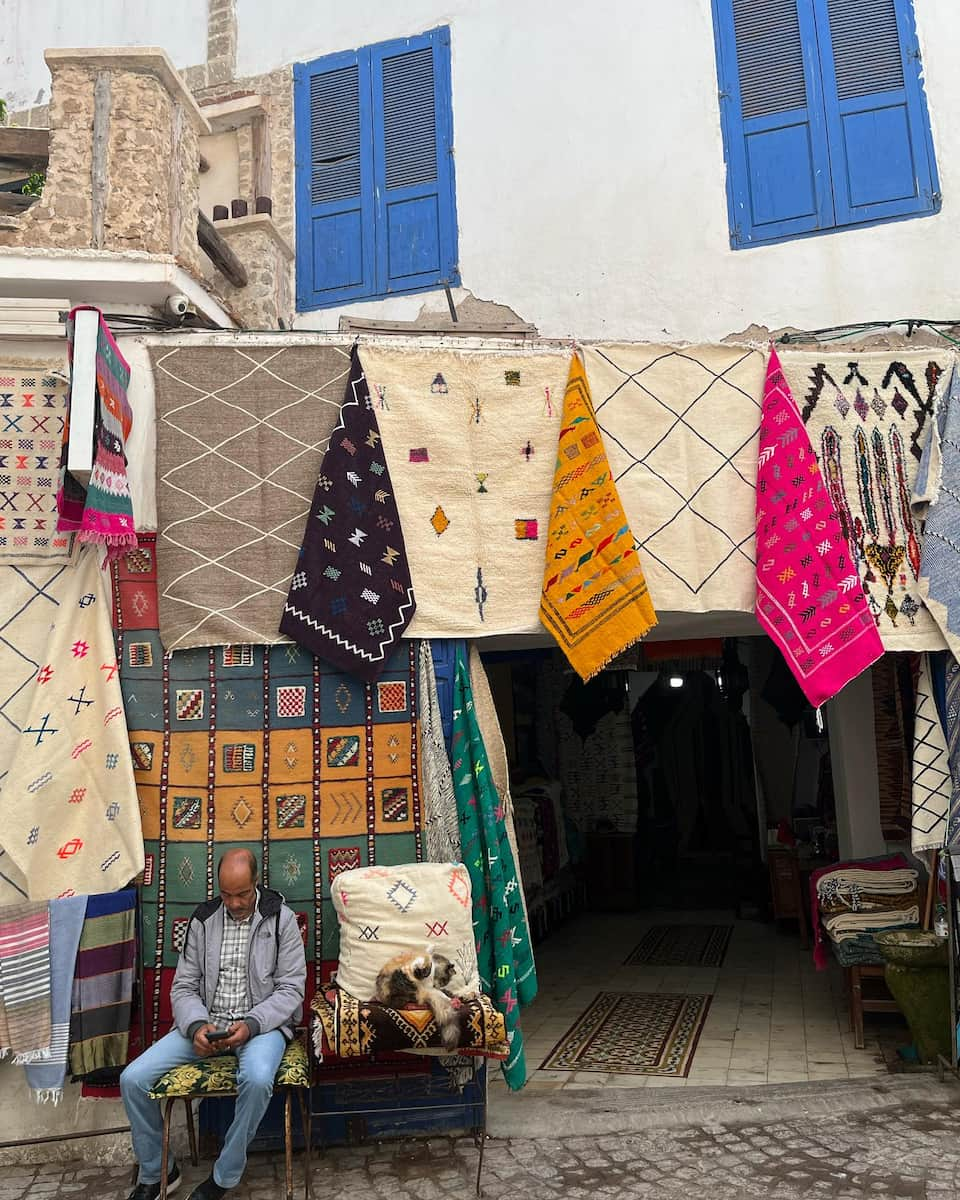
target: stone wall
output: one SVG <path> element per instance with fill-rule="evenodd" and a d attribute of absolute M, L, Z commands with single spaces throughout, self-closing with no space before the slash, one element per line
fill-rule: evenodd
<path fill-rule="evenodd" d="M 117 72 L 111 78 L 108 154 L 108 192 L 104 224 L 104 248 L 140 250 L 155 254 L 172 252 L 170 215 L 171 203 L 170 159 L 176 157 L 173 140 L 174 105 L 158 80 L 150 76 Z"/>
<path fill-rule="evenodd" d="M 5 220 L 0 228 L 0 247 L 125 250 L 174 256 L 180 265 L 226 302 L 232 312 L 247 326 L 273 329 L 292 320 L 295 281 L 291 248 L 295 233 L 293 93 L 292 66 L 260 76 L 236 79 L 237 22 L 234 0 L 208 0 L 207 61 L 177 74 L 161 54 L 134 51 L 93 51 L 91 63 L 78 53 L 72 61 L 59 50 L 48 56 L 52 79 L 50 106 L 14 114 L 16 124 L 37 125 L 50 121 L 50 158 L 43 196 L 20 217 Z M 185 87 L 200 106 L 252 94 L 261 97 L 269 143 L 269 185 L 260 182 L 252 125 L 237 127 L 239 191 L 253 215 L 258 190 L 272 199 L 274 230 L 263 222 L 246 227 L 229 222 L 228 240 L 248 270 L 247 288 L 235 289 L 217 272 L 197 244 L 200 134 L 207 131 Z M 97 201 L 94 180 L 94 91 L 105 70 L 108 90 L 105 179 Z M 166 68 L 158 69 L 154 59 L 162 59 Z"/>
<path fill-rule="evenodd" d="M 292 67 L 285 67 L 269 74 L 196 87 L 194 93 L 201 104 L 225 101 L 242 95 L 258 95 L 261 99 L 269 132 L 271 168 L 269 194 L 272 201 L 272 222 L 287 250 L 276 249 L 276 239 L 271 239 L 266 257 L 258 257 L 258 252 L 269 245 L 249 233 L 229 232 L 230 245 L 248 268 L 249 281 L 246 289 L 235 289 L 217 274 L 214 287 L 246 327 L 276 329 L 280 318 L 289 326 L 293 318 L 295 281 L 292 247 L 295 239 L 295 186 Z M 237 130 L 240 199 L 246 199 L 250 214 L 254 213 L 256 197 L 253 129 L 251 125 L 240 125 Z M 216 224 L 221 233 L 235 224 L 231 222 Z"/>
<path fill-rule="evenodd" d="M 196 122 L 188 119 L 180 106 L 172 114 L 175 154 L 170 164 L 169 184 L 171 200 L 170 216 L 171 228 L 171 249 L 180 264 L 197 279 L 202 278 L 208 262 L 198 243 L 197 230 L 199 207 L 199 132 Z"/>
<path fill-rule="evenodd" d="M 82 248 L 173 255 L 194 275 L 201 277 L 205 261 L 198 247 L 196 229 L 199 200 L 199 132 L 207 125 L 164 54 L 104 50 L 90 54 L 60 50 L 47 53 L 51 71 L 50 150 L 44 194 L 29 210 L 0 229 L 0 246 L 67 249 Z"/>
<path fill-rule="evenodd" d="M 240 289 L 218 277 L 217 288 L 232 312 L 246 328 L 259 330 L 278 329 L 281 321 L 288 328 L 292 328 L 293 312 L 292 290 L 290 286 L 293 251 L 281 236 L 271 218 L 265 215 L 254 215 L 216 223 L 217 230 L 247 269 L 248 284 Z"/>
<path fill-rule="evenodd" d="M 92 224 L 91 159 L 94 102 L 92 80 L 89 72 L 80 65 L 63 68 L 57 73 L 49 107 L 50 127 L 50 158 L 42 197 L 8 228 L 0 228 L 0 246 L 48 246 L 52 248 L 90 247 Z"/>

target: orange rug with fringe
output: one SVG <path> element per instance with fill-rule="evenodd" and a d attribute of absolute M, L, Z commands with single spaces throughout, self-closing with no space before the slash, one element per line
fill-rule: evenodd
<path fill-rule="evenodd" d="M 565 395 L 553 489 L 540 613 L 543 624 L 553 635 L 573 667 L 584 681 L 596 674 L 613 658 L 647 634 L 658 623 L 636 550 L 635 541 L 626 518 L 597 425 L 583 363 L 573 355 Z"/>

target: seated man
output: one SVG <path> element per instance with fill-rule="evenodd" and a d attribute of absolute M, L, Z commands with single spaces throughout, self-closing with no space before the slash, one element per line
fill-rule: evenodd
<path fill-rule="evenodd" d="M 270 1100 L 277 1067 L 302 1013 L 306 972 L 304 948 L 295 916 L 278 892 L 257 886 L 257 859 L 248 850 L 234 849 L 224 854 L 218 866 L 219 896 L 198 906 L 189 922 L 171 991 L 174 1028 L 122 1071 L 120 1084 L 139 1167 L 138 1183 L 128 1200 L 156 1200 L 160 1193 L 162 1122 L 159 1103 L 147 1094 L 167 1070 L 214 1054 L 233 1053 L 238 1057 L 236 1113 L 209 1178 L 193 1191 L 190 1200 L 217 1200 L 240 1182 L 246 1165 L 246 1152 Z M 180 1184 L 179 1167 L 169 1163 L 168 1192 Z M 225 1029 L 228 1036 L 219 1039 L 207 1036 Z"/>

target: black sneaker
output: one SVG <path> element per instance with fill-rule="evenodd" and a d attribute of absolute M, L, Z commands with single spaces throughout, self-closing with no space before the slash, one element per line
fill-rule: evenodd
<path fill-rule="evenodd" d="M 216 1183 L 212 1174 L 196 1188 L 186 1200 L 218 1200 L 226 1194 L 229 1189 L 224 1188 Z"/>
<path fill-rule="evenodd" d="M 127 1200 L 157 1200 L 160 1195 L 161 1187 L 160 1182 L 149 1184 L 138 1184 L 130 1194 Z M 181 1174 L 178 1166 L 175 1162 L 168 1172 L 167 1192 L 168 1196 L 177 1189 L 181 1182 Z"/>

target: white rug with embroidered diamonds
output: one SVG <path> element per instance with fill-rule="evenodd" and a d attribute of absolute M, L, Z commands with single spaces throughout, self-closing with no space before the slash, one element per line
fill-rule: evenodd
<path fill-rule="evenodd" d="M 99 547 L 83 547 L 58 581 L 63 584 L 53 625 L 44 629 L 41 666 L 26 686 L 26 720 L 18 736 L 0 795 L 0 824 L 7 853 L 24 877 L 29 900 L 48 900 L 60 896 L 111 892 L 124 886 L 144 868 L 144 845 L 111 622 L 109 593 L 98 563 Z"/>
<path fill-rule="evenodd" d="M 539 616 L 544 554 L 569 354 L 552 351 L 500 351 L 412 350 L 362 345 L 361 356 L 397 501 L 418 610 L 406 632 L 407 637 L 468 637 L 541 631 Z"/>

